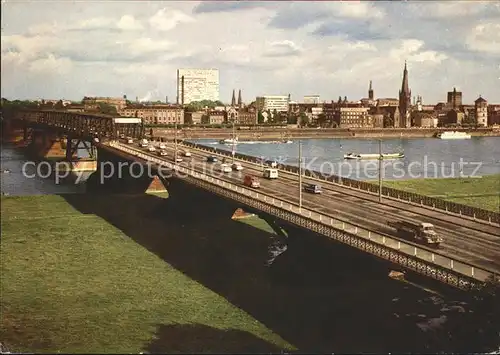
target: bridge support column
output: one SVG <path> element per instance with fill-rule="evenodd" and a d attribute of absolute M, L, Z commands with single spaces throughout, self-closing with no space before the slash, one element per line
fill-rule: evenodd
<path fill-rule="evenodd" d="M 91 175 L 87 181 L 87 191 L 91 193 L 105 193 L 136 194 L 151 193 L 158 194 L 167 192 L 168 180 L 162 176 L 167 174 L 160 174 L 152 167 L 133 160 L 126 156 L 120 155 L 107 148 L 97 148 L 97 170 Z"/>

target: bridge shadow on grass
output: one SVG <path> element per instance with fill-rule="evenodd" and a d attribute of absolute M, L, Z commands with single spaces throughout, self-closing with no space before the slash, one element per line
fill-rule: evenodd
<path fill-rule="evenodd" d="M 249 333 L 243 331 L 231 329 L 218 329 L 199 324 L 178 324 L 174 325 L 159 325 L 154 339 L 144 350 L 149 353 L 155 354 L 164 353 L 211 353 L 222 352 L 230 354 L 245 353 L 280 353 L 281 349 Z"/>
<path fill-rule="evenodd" d="M 64 195 L 65 199 L 81 212 L 96 214 L 121 230 L 131 238 L 191 278 L 224 297 L 230 302 L 248 313 L 302 352 L 411 352 L 426 351 L 425 340 L 414 322 L 398 314 L 411 313 L 428 313 L 424 304 L 417 301 L 427 296 L 425 292 L 386 277 L 391 267 L 386 263 L 312 233 L 288 227 L 288 250 L 278 257 L 270 267 L 266 266 L 270 234 L 231 219 L 232 214 L 239 205 L 178 180 L 172 180 L 169 186 L 169 199 L 164 199 L 145 194 L 132 196 L 116 195 Z M 187 330 L 166 327 L 165 335 L 185 332 L 192 341 L 210 332 L 200 327 Z M 166 336 L 164 342 L 175 341 L 175 336 Z M 251 351 L 242 345 L 241 351 Z M 166 344 L 163 351 L 170 351 Z"/>

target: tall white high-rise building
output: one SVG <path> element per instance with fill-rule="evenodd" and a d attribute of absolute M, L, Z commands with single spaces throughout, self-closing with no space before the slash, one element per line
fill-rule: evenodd
<path fill-rule="evenodd" d="M 178 104 L 188 104 L 194 101 L 208 100 L 215 101 L 219 100 L 219 69 L 177 69 L 177 100 Z"/>
<path fill-rule="evenodd" d="M 273 111 L 275 110 L 278 112 L 287 112 L 289 108 L 289 104 L 290 100 L 289 96 L 283 95 L 268 95 L 266 96 L 256 97 L 256 105 L 258 110 L 265 111 L 269 110 Z"/>

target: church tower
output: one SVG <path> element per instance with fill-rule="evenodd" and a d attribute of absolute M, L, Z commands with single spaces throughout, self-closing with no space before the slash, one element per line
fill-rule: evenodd
<path fill-rule="evenodd" d="M 403 73 L 402 87 L 399 93 L 399 109 L 400 117 L 399 128 L 410 128 L 411 126 L 410 112 L 411 108 L 411 92 L 409 88 L 408 79 L 408 75 L 407 64 L 405 60 L 405 65 Z"/>
<path fill-rule="evenodd" d="M 374 100 L 374 92 L 372 86 L 372 82 L 370 79 L 369 85 L 368 96 L 369 100 Z"/>
<path fill-rule="evenodd" d="M 231 105 L 232 107 L 236 106 L 235 90 L 233 88 L 232 98 Z"/>
<path fill-rule="evenodd" d="M 237 103 L 239 108 L 243 107 L 242 106 L 242 102 L 241 89 L 239 89 L 238 98 L 238 99 Z"/>

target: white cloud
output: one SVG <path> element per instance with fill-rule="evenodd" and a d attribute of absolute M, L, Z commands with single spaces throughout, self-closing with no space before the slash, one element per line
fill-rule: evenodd
<path fill-rule="evenodd" d="M 52 54 L 48 54 L 47 57 L 37 59 L 30 63 L 28 69 L 33 72 L 37 73 L 46 74 L 59 74 L 57 75 L 67 74 L 71 71 L 72 67 L 71 61 L 67 58 L 57 58 Z"/>
<path fill-rule="evenodd" d="M 485 24 L 481 24 L 476 26 L 472 29 L 472 33 L 468 36 L 466 42 L 469 48 L 475 50 L 489 53 L 500 54 L 500 23 L 487 23 Z"/>
<path fill-rule="evenodd" d="M 383 18 L 385 15 L 385 11 L 376 7 L 372 4 L 368 2 L 341 2 L 337 4 L 331 4 L 333 13 L 342 17 L 353 18 Z"/>
<path fill-rule="evenodd" d="M 161 31 L 168 31 L 173 29 L 179 24 L 192 22 L 195 20 L 183 12 L 175 9 L 167 8 L 163 8 L 154 14 L 149 20 L 150 26 L 155 29 Z"/>
<path fill-rule="evenodd" d="M 416 16 L 439 19 L 448 18 L 458 18 L 481 13 L 491 2 L 477 1 L 465 2 L 467 1 L 458 2 L 435 2 L 431 4 L 423 2 L 419 3 L 413 3 L 409 5 L 411 9 L 410 9 Z"/>
<path fill-rule="evenodd" d="M 122 30 L 138 30 L 143 29 L 143 25 L 132 16 L 130 15 L 125 15 L 120 18 L 120 19 L 117 24 L 117 27 Z"/>
<path fill-rule="evenodd" d="M 411 91 L 423 95 L 426 102 L 442 101 L 447 91 L 455 84 L 463 89 L 465 102 L 473 100 L 479 91 L 491 101 L 500 101 L 500 87 L 496 75 L 491 75 L 492 70 L 498 72 L 500 29 L 491 4 L 474 6 L 468 3 L 332 2 L 313 2 L 217 3 L 202 6 L 192 2 L 170 2 L 166 8 L 164 3 L 148 2 L 104 3 L 98 7 L 86 2 L 69 3 L 64 1 L 50 7 L 35 4 L 28 6 L 9 6 L 3 11 L 2 54 L 2 92 L 6 97 L 56 97 L 60 94 L 77 100 L 90 91 L 96 95 L 142 97 L 149 95 L 153 99 L 175 98 L 176 69 L 180 67 L 215 67 L 220 69 L 220 94 L 223 101 L 230 100 L 233 88 L 241 88 L 245 99 L 268 93 L 291 93 L 293 99 L 312 93 L 320 93 L 322 100 L 336 100 L 340 95 L 354 99 L 365 97 L 369 79 L 373 80 L 376 97 L 395 97 L 399 91 L 404 60 L 408 61 Z"/>

